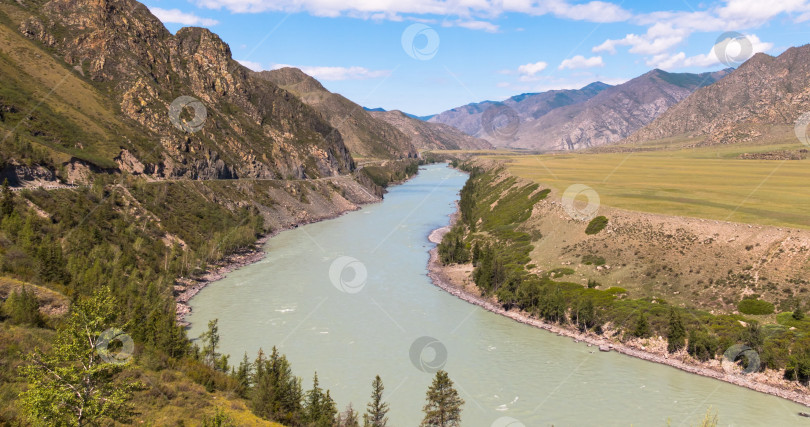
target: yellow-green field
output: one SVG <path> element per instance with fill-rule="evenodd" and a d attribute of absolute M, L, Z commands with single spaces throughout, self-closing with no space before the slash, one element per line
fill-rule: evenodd
<path fill-rule="evenodd" d="M 750 223 L 801 228 L 810 228 L 810 160 L 745 160 L 737 158 L 738 154 L 780 150 L 798 150 L 805 147 L 797 143 L 763 146 L 731 146 L 624 153 L 574 153 L 535 155 L 489 155 L 506 161 L 511 172 L 563 192 L 571 184 L 586 184 L 597 191 L 603 205 L 631 210 Z"/>

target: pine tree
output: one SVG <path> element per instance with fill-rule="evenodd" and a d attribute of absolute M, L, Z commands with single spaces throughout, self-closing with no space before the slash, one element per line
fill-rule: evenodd
<path fill-rule="evenodd" d="M 329 390 L 324 391 L 320 388 L 317 373 L 316 371 L 313 378 L 313 386 L 311 390 L 307 391 L 305 398 L 303 419 L 306 424 L 318 427 L 331 427 L 337 415 L 337 410 L 335 402 L 331 398 Z"/>
<path fill-rule="evenodd" d="M 2 217 L 7 217 L 11 215 L 14 211 L 14 197 L 9 185 L 7 177 L 3 182 L 2 186 L 2 190 L 0 193 L 0 214 L 2 214 Z"/>
<path fill-rule="evenodd" d="M 199 337 L 203 345 L 202 350 L 202 357 L 204 363 L 213 368 L 219 368 L 220 354 L 216 351 L 219 346 L 220 337 L 218 331 L 218 319 L 213 319 L 208 322 L 208 329 Z"/>
<path fill-rule="evenodd" d="M 243 359 L 236 370 L 231 373 L 238 383 L 238 386 L 236 391 L 239 396 L 243 398 L 246 398 L 251 385 L 250 382 L 251 373 L 253 368 L 251 363 L 248 358 L 247 353 L 244 353 Z"/>
<path fill-rule="evenodd" d="M 685 347 L 686 332 L 679 313 L 672 307 L 669 314 L 669 328 L 667 336 L 668 350 L 669 353 L 673 353 Z"/>
<path fill-rule="evenodd" d="M 253 386 L 250 395 L 252 411 L 263 418 L 274 420 L 289 425 L 297 425 L 302 415 L 302 392 L 300 380 L 292 374 L 292 369 L 285 356 L 280 354 L 274 346 L 269 360 L 265 356 L 261 349 L 254 363 L 254 373 L 252 377 Z"/>
<path fill-rule="evenodd" d="M 387 427 L 388 418 L 386 415 L 389 409 L 389 405 L 383 401 L 383 395 L 384 387 L 380 376 L 378 374 L 372 382 L 372 389 L 371 400 L 367 405 L 367 410 L 364 419 L 364 426 L 369 427 Z"/>
<path fill-rule="evenodd" d="M 649 324 L 647 320 L 644 312 L 640 312 L 639 316 L 636 322 L 635 328 L 633 332 L 633 335 L 640 338 L 644 338 L 649 337 L 651 332 Z"/>
<path fill-rule="evenodd" d="M 453 384 L 448 375 L 445 371 L 439 370 L 427 392 L 426 396 L 427 402 L 423 409 L 425 416 L 420 427 L 455 427 L 461 425 L 461 409 L 465 402 L 459 397 L 458 392 L 454 389 Z"/>
<path fill-rule="evenodd" d="M 8 317 L 10 322 L 14 324 L 25 324 L 37 326 L 42 324 L 42 319 L 39 310 L 39 305 L 38 300 L 33 291 L 29 291 L 24 285 L 21 290 L 16 290 L 12 292 L 3 306 L 3 314 Z"/>

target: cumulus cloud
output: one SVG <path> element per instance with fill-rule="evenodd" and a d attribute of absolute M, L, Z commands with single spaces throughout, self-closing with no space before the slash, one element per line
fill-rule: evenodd
<path fill-rule="evenodd" d="M 538 61 L 540 62 L 525 64 L 518 67 L 518 73 L 525 75 L 533 76 L 537 73 L 542 71 L 547 68 L 547 63 L 542 61 Z"/>
<path fill-rule="evenodd" d="M 563 70 L 564 69 L 569 69 L 588 68 L 605 66 L 601 56 L 595 56 L 587 58 L 581 55 L 577 55 L 571 58 L 563 60 L 557 69 Z"/>
<path fill-rule="evenodd" d="M 690 67 L 709 67 L 722 64 L 716 53 L 717 50 L 714 45 L 708 53 L 687 57 L 684 52 L 679 52 L 675 54 L 662 54 L 654 56 L 646 61 L 647 65 L 665 70 L 672 69 Z M 728 55 L 734 58 L 736 62 L 742 62 L 748 59 L 756 53 L 766 52 L 773 47 L 773 43 L 765 42 L 761 41 L 757 35 L 753 34 L 745 36 L 751 48 L 751 52 L 742 52 L 739 44 L 735 43 L 727 43 L 729 40 L 722 40 L 718 42 L 719 49 L 729 49 Z"/>
<path fill-rule="evenodd" d="M 213 26 L 218 24 L 218 20 L 200 17 L 191 13 L 182 12 L 178 9 L 165 9 L 154 7 L 149 8 L 153 15 L 154 15 L 165 24 L 172 23 L 190 26 Z"/>
<path fill-rule="evenodd" d="M 389 70 L 370 70 L 364 67 L 357 66 L 345 67 L 323 66 L 300 66 L 296 67 L 288 64 L 275 64 L 270 69 L 278 69 L 288 67 L 293 67 L 298 68 L 305 73 L 319 80 L 328 81 L 353 80 L 361 80 L 379 78 L 388 76 L 392 72 Z"/>

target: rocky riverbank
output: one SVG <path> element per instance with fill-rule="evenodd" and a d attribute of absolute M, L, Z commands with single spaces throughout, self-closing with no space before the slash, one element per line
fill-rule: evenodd
<path fill-rule="evenodd" d="M 430 251 L 428 266 L 428 275 L 436 286 L 465 301 L 479 306 L 489 311 L 528 325 L 570 338 L 602 351 L 616 351 L 622 354 L 657 363 L 668 365 L 687 372 L 716 379 L 790 400 L 810 407 L 810 396 L 806 387 L 783 379 L 780 372 L 769 370 L 760 373 L 744 374 L 734 365 L 725 366 L 718 360 L 703 362 L 693 359 L 684 351 L 672 354 L 667 353 L 666 338 L 636 339 L 624 342 L 610 338 L 614 333 L 608 325 L 601 336 L 591 332 L 582 333 L 578 329 L 545 322 L 525 312 L 514 310 L 504 310 L 495 298 L 488 298 L 481 296 L 474 284 L 469 279 L 470 267 L 446 266 L 440 262 L 437 247 Z M 437 245 L 459 217 L 457 211 L 451 218 L 450 225 L 437 229 L 430 233 L 429 240 Z"/>

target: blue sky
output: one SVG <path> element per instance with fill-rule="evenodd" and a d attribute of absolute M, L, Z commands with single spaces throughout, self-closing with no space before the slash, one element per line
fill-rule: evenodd
<path fill-rule="evenodd" d="M 787 48 L 810 43 L 810 0 L 731 0 L 712 2 L 675 1 L 667 2 L 644 1 L 486 0 L 147 0 L 143 2 L 174 32 L 184 26 L 203 26 L 211 29 L 230 45 L 234 58 L 253 69 L 270 69 L 287 65 L 295 66 L 316 77 L 330 90 L 339 93 L 364 106 L 398 109 L 423 116 L 484 99 L 501 100 L 519 93 L 581 87 L 596 80 L 615 85 L 655 68 L 676 72 L 711 71 L 733 66 L 757 52 L 777 55 Z"/>

